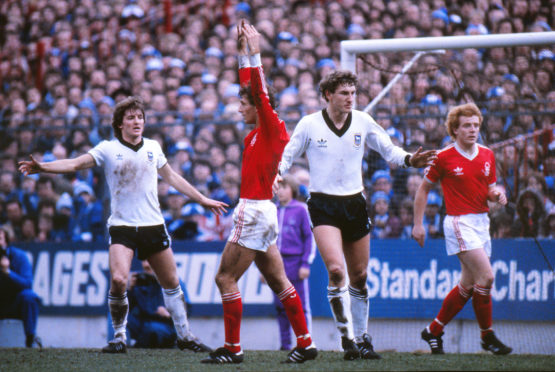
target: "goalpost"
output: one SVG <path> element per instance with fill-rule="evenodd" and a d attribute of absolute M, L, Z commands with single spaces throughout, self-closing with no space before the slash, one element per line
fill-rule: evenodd
<path fill-rule="evenodd" d="M 397 75 L 363 111 L 367 112 L 385 96 L 393 85 L 412 65 L 419 57 L 427 52 L 436 52 L 446 49 L 483 48 L 527 46 L 555 44 L 555 31 L 551 32 L 541 32 L 483 35 L 454 36 L 411 38 L 356 40 L 349 40 L 341 41 L 340 48 L 341 68 L 356 73 L 356 54 L 384 52 L 404 52 L 409 51 L 418 52 L 404 67 Z"/>
<path fill-rule="evenodd" d="M 396 75 L 362 111 L 368 112 L 388 93 L 391 88 L 411 67 L 422 55 L 430 53 L 444 53 L 446 49 L 486 48 L 505 47 L 551 45 L 555 44 L 555 32 L 534 32 L 532 33 L 498 34 L 488 35 L 476 35 L 433 37 L 389 39 L 349 40 L 345 40 L 340 43 L 341 68 L 356 73 L 356 64 L 357 54 L 363 54 L 383 52 L 417 52 L 403 67 Z M 510 144 L 516 141 L 527 141 L 529 137 L 536 136 L 546 131 L 551 131 L 555 128 L 553 124 L 548 128 L 544 128 L 529 135 L 505 141 L 498 145 Z M 553 271 L 553 267 L 547 258 L 539 242 L 534 238 L 536 244 L 549 268 Z"/>

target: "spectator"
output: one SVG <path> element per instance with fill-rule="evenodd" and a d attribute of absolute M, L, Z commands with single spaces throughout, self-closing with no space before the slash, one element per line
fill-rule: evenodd
<path fill-rule="evenodd" d="M 442 220 L 439 212 L 441 207 L 442 199 L 438 194 L 434 192 L 429 192 L 427 199 L 427 204 L 424 212 L 424 216 L 423 223 L 427 238 L 438 238 L 442 236 L 441 228 L 442 224 Z"/>
<path fill-rule="evenodd" d="M 389 207 L 390 197 L 383 191 L 375 191 L 371 198 L 372 210 L 372 222 L 373 228 L 371 237 L 379 239 L 399 237 L 401 233 L 401 224 L 399 218 L 389 213 Z"/>
<path fill-rule="evenodd" d="M 552 207 L 545 219 L 543 230 L 542 237 L 546 239 L 554 239 L 555 237 L 555 207 Z"/>
<path fill-rule="evenodd" d="M 400 204 L 399 213 L 399 217 L 401 222 L 401 226 L 402 230 L 400 238 L 403 239 L 412 239 L 413 217 L 413 204 L 414 198 L 407 198 L 403 200 Z"/>
<path fill-rule="evenodd" d="M 74 187 L 75 223 L 73 227 L 72 238 L 74 241 L 97 242 L 103 241 L 105 232 L 105 225 L 103 221 L 104 213 L 102 203 L 96 200 L 94 192 L 90 186 L 84 182 L 79 182 Z"/>
<path fill-rule="evenodd" d="M 308 278 L 310 274 L 310 267 L 315 256 L 315 245 L 312 234 L 306 204 L 298 201 L 298 183 L 293 175 L 285 175 L 279 185 L 277 192 L 278 202 L 278 217 L 279 231 L 277 245 L 282 257 L 286 275 L 294 286 L 301 300 L 308 328 L 310 332 L 312 321 L 312 316 L 309 301 Z M 281 350 L 291 350 L 291 328 L 285 310 L 278 297 L 274 294 L 274 304 L 276 308 L 280 334 Z"/>
<path fill-rule="evenodd" d="M 538 172 L 532 172 L 524 179 L 523 186 L 524 189 L 531 189 L 537 192 L 540 196 L 544 206 L 544 210 L 547 212 L 551 211 L 555 204 L 553 202 L 549 197 L 549 191 L 547 185 L 546 180 L 542 174 Z"/>
<path fill-rule="evenodd" d="M 133 346 L 139 348 L 174 348 L 177 337 L 170 314 L 165 306 L 162 294 L 162 288 L 158 282 L 152 269 L 147 260 L 141 261 L 143 270 L 142 272 L 134 273 L 131 276 L 128 292 L 129 304 L 129 312 L 127 328 Z M 184 284 L 180 283 L 185 294 Z"/>
<path fill-rule="evenodd" d="M 10 199 L 5 202 L 5 208 L 6 212 L 7 222 L 3 227 L 8 235 L 9 241 L 20 241 L 22 238 L 22 224 L 24 215 L 23 214 L 23 210 L 21 202 L 17 199 Z"/>
<path fill-rule="evenodd" d="M 541 228 L 545 214 L 544 204 L 540 195 L 534 189 L 525 189 L 520 194 L 517 200 L 516 207 L 516 211 L 517 217 L 513 226 L 513 236 L 518 237 L 538 237 L 541 231 Z"/>
<path fill-rule="evenodd" d="M 32 347 L 35 345 L 42 349 L 42 343 L 40 338 L 36 334 L 40 300 L 37 294 L 31 290 L 32 286 L 33 277 L 31 264 L 26 253 L 20 249 L 11 245 L 8 233 L 4 228 L 0 228 L 0 319 L 21 319 L 23 323 L 26 340 L 26 347 Z"/>
<path fill-rule="evenodd" d="M 38 242 L 38 229 L 37 222 L 36 218 L 30 215 L 24 215 L 22 222 L 22 230 L 21 228 L 22 233 L 21 242 Z"/>

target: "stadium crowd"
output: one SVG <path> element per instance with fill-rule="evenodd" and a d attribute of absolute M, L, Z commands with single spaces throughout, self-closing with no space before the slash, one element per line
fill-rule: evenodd
<path fill-rule="evenodd" d="M 239 111 L 235 24 L 240 17 L 250 20 L 262 34 L 262 61 L 269 81 L 278 94 L 280 115 L 291 129 L 301 116 L 319 110 L 324 106 L 316 85 L 325 74 L 339 67 L 339 41 L 347 39 L 370 39 L 551 31 L 555 14 L 555 0 L 521 0 L 335 1 L 254 0 L 246 2 L 208 0 L 204 1 L 104 0 L 4 0 L 0 5 L 0 222 L 10 233 L 11 241 L 105 241 L 104 222 L 110 201 L 102 173 L 95 169 L 64 175 L 20 176 L 15 164 L 32 153 L 40 162 L 81 155 L 111 134 L 110 117 L 115 103 L 130 95 L 140 95 L 147 103 L 147 137 L 159 140 L 171 165 L 204 194 L 234 206 L 238 200 L 244 127 Z M 449 140 L 442 121 L 448 107 L 469 99 L 476 101 L 485 114 L 483 135 L 488 144 L 510 139 L 553 125 L 555 55 L 553 47 L 527 47 L 451 50 L 442 55 L 429 54 L 422 57 L 415 72 L 403 76 L 372 113 L 394 140 L 412 150 L 421 145 L 429 149 L 443 147 Z M 499 158 L 498 182 L 506 187 L 511 207 L 491 210 L 493 237 L 555 236 L 554 182 L 555 149 L 521 141 L 504 146 Z M 410 237 L 414 195 L 422 176 L 420 171 L 390 168 L 377 154 L 369 152 L 363 164 L 369 207 L 375 227 L 373 238 Z M 226 216 L 212 216 L 162 181 L 158 193 L 168 229 L 174 239 L 224 240 L 231 229 L 231 209 Z M 384 87 L 410 57 L 408 53 L 370 55 L 356 61 L 360 82 L 356 106 L 365 107 Z M 441 236 L 442 198 L 439 189 L 429 197 L 425 223 L 429 238 Z M 291 169 L 301 184 L 301 198 L 307 198 L 308 173 L 302 160 Z"/>

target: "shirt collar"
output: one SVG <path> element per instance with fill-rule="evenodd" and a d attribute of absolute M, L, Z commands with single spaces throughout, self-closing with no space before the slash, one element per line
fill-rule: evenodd
<path fill-rule="evenodd" d="M 470 160 L 473 160 L 478 154 L 478 145 L 476 144 L 474 144 L 472 149 L 471 152 L 467 152 L 464 150 L 455 142 L 454 147 L 455 145 L 455 148 L 461 155 Z"/>
<path fill-rule="evenodd" d="M 121 142 L 120 143 L 127 147 L 136 152 L 144 145 L 144 138 L 141 138 L 141 140 L 138 144 L 134 145 L 124 140 L 122 139 L 124 138 L 119 138 L 117 139 Z"/>

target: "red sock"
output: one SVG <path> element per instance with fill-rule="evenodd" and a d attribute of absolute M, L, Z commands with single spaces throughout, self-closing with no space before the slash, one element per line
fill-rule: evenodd
<path fill-rule="evenodd" d="M 460 283 L 453 288 L 445 298 L 441 308 L 436 318 L 432 322 L 429 327 L 431 333 L 435 336 L 439 336 L 443 330 L 444 326 L 446 325 L 460 312 L 471 296 L 471 290 L 466 290 Z"/>
<path fill-rule="evenodd" d="M 233 293 L 229 293 L 221 295 L 224 315 L 225 339 L 224 347 L 233 353 L 237 353 L 241 351 L 240 340 L 240 329 L 242 314 L 242 301 L 240 292 Z"/>
<path fill-rule="evenodd" d="M 474 287 L 473 301 L 472 302 L 476 317 L 481 330 L 481 336 L 484 337 L 487 333 L 492 332 L 492 307 L 491 296 L 490 292 L 491 288 L 485 288 L 475 284 Z"/>
<path fill-rule="evenodd" d="M 286 313 L 297 338 L 297 347 L 304 348 L 312 344 L 312 340 L 307 327 L 306 320 L 301 301 L 294 287 L 292 286 L 279 293 L 278 296 L 285 309 Z"/>

